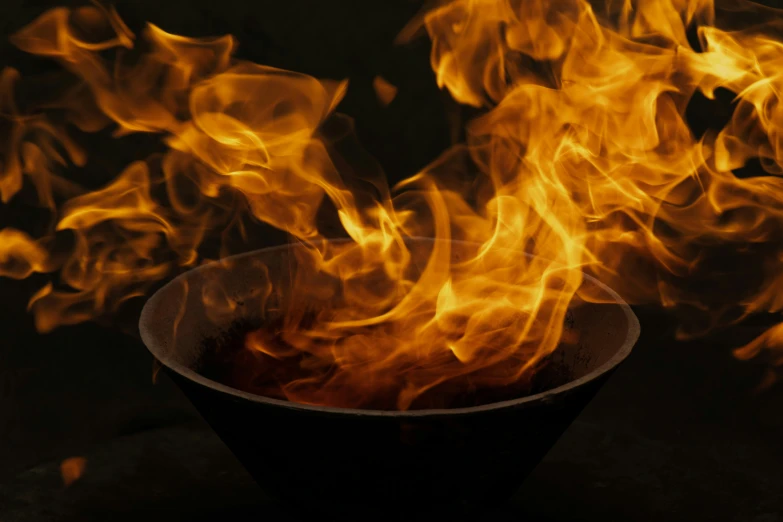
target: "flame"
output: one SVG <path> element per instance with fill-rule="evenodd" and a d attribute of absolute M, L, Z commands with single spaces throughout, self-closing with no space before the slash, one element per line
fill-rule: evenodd
<path fill-rule="evenodd" d="M 373 80 L 373 85 L 378 101 L 384 106 L 388 106 L 393 101 L 397 94 L 398 88 L 381 76 L 375 76 Z"/>
<path fill-rule="evenodd" d="M 81 478 L 86 468 L 87 460 L 83 457 L 77 457 L 68 458 L 62 461 L 60 467 L 61 475 L 63 482 L 66 487 L 69 486 Z"/>
<path fill-rule="evenodd" d="M 468 144 L 474 156 L 488 158 L 483 169 L 489 178 L 509 177 L 512 183 L 546 183 L 546 195 L 564 194 L 565 205 L 549 205 L 558 222 L 579 216 L 586 226 L 568 230 L 569 239 L 581 246 L 587 267 L 633 302 L 656 302 L 703 316 L 682 326 L 681 337 L 702 333 L 709 327 L 725 325 L 757 312 L 781 311 L 779 263 L 783 180 L 778 177 L 739 178 L 734 171 L 757 157 L 768 174 L 780 174 L 778 100 L 782 43 L 769 36 L 780 22 L 783 12 L 750 4 L 732 4 L 724 15 L 729 24 L 739 11 L 766 22 L 740 30 L 719 30 L 711 1 L 611 2 L 597 7 L 580 0 L 516 2 L 467 0 L 449 2 L 424 15 L 423 22 L 433 41 L 432 62 L 439 83 L 461 102 L 487 108 L 487 113 L 468 125 Z M 687 124 L 686 107 L 696 93 L 712 100 L 718 88 L 734 92 L 736 106 L 728 125 L 697 138 Z M 725 279 L 733 268 L 733 277 L 747 277 L 747 285 L 735 285 Z M 529 205 L 530 194 L 526 187 L 513 196 Z M 693 46 L 686 35 L 695 26 L 699 44 Z"/>
<path fill-rule="evenodd" d="M 351 175 L 336 146 L 350 123 L 335 112 L 348 84 L 236 60 L 232 36 L 198 39 L 172 35 L 151 24 L 137 38 L 113 10 L 96 7 L 51 10 L 12 37 L 13 44 L 27 52 L 57 60 L 68 73 L 65 92 L 20 104 L 16 94 L 25 79 L 9 68 L 0 77 L 0 107 L 8 140 L 0 165 L 0 194 L 6 203 L 30 181 L 41 205 L 55 216 L 50 230 L 37 239 L 11 227 L 0 231 L 0 275 L 22 278 L 35 273 L 59 273 L 29 303 L 41 331 L 107 314 L 177 271 L 211 258 L 205 247 L 216 240 L 222 244 L 216 255 L 230 254 L 229 235 L 248 239 L 252 224 L 267 223 L 307 246 L 289 289 L 293 303 L 276 324 L 248 335 L 244 354 L 261 365 L 271 357 L 282 370 L 256 391 L 304 403 L 405 409 L 444 406 L 442 397 L 475 389 L 505 387 L 523 391 L 542 361 L 563 342 L 563 321 L 575 298 L 600 299 L 581 286 L 584 271 L 596 275 L 634 303 L 657 303 L 681 314 L 680 337 L 697 335 L 762 312 L 779 312 L 783 306 L 783 190 L 783 113 L 778 100 L 783 87 L 783 42 L 776 37 L 783 12 L 749 3 L 730 3 L 718 11 L 710 0 L 627 0 L 590 3 L 584 0 L 448 0 L 424 12 L 403 34 L 423 26 L 432 41 L 431 61 L 437 83 L 457 101 L 482 110 L 466 127 L 467 141 L 447 151 L 426 168 L 393 188 L 369 174 Z M 97 189 L 78 184 L 78 174 L 90 161 L 71 134 L 77 132 L 158 136 L 166 151 L 132 163 Z M 699 134 L 690 127 L 687 113 L 694 97 L 712 101 L 723 92 L 733 93 L 733 112 L 725 125 Z M 779 326 L 736 353 L 745 359 L 764 349 L 782 347 Z M 439 238 L 422 261 L 404 240 L 415 235 Z M 323 209 L 330 210 L 347 242 L 331 244 Z M 373 83 L 381 103 L 388 106 L 397 90 L 379 77 Z M 203 295 L 217 316 L 227 300 L 217 288 Z M 757 159 L 769 176 L 746 177 L 738 172 Z"/>

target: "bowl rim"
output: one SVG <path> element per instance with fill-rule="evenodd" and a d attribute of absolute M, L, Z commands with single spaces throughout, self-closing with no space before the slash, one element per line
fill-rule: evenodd
<path fill-rule="evenodd" d="M 447 409 L 392 410 L 377 410 L 310 405 L 271 398 L 246 392 L 207 378 L 192 369 L 161 354 L 155 349 L 158 345 L 149 325 L 154 323 L 153 310 L 169 289 L 180 282 L 222 263 L 272 252 L 304 247 L 300 242 L 267 247 L 231 256 L 204 264 L 178 275 L 156 291 L 146 302 L 141 312 L 139 326 L 141 338 L 147 349 L 160 364 L 187 380 L 217 392 L 264 405 L 304 412 L 349 416 L 412 418 L 454 416 L 465 415 L 530 406 L 537 403 L 554 401 L 555 397 L 583 386 L 616 368 L 631 352 L 640 335 L 640 322 L 630 306 L 613 290 L 592 276 L 583 273 L 584 278 L 605 291 L 613 300 L 613 304 L 619 306 L 626 318 L 628 326 L 624 340 L 617 351 L 605 362 L 584 376 L 543 392 L 503 401 L 489 403 L 477 406 Z M 454 243 L 470 243 L 466 241 L 418 237 L 408 237 L 405 241 L 448 241 Z M 325 240 L 325 242 L 347 242 L 351 239 L 338 238 Z"/>

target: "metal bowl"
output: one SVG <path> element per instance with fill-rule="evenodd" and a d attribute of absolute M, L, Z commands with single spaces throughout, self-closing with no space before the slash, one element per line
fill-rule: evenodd
<path fill-rule="evenodd" d="M 203 266 L 179 276 L 153 295 L 142 311 L 140 329 L 144 343 L 192 403 L 268 495 L 292 507 L 341 517 L 368 508 L 385 512 L 420 510 L 425 505 L 474 506 L 497 504 L 509 498 L 631 350 L 641 331 L 636 316 L 615 292 L 586 275 L 584 284 L 592 286 L 592 294 L 602 293 L 607 304 L 584 303 L 569 312 L 569 327 L 578 330 L 579 343 L 561 346 L 553 355 L 564 374 L 560 382 L 542 393 L 475 407 L 441 410 L 381 411 L 308 406 L 254 395 L 205 378 L 198 370 L 206 339 L 215 338 L 241 320 L 253 317 L 261 307 L 258 289 L 269 281 L 282 280 L 294 259 L 292 245 L 255 251 Z M 212 294 L 220 289 L 224 307 L 206 307 L 204 297 Z M 414 239 L 410 245 L 432 246 L 432 239 Z"/>

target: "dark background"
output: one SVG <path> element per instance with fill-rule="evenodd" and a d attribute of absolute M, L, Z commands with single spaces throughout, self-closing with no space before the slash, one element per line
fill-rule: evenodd
<path fill-rule="evenodd" d="M 60 328 L 47 335 L 37 334 L 24 305 L 41 280 L 0 282 L 0 521 L 57 520 L 219 520 L 246 516 L 266 520 L 286 520 L 286 515 L 268 507 L 258 489 L 165 376 L 152 383 L 152 358 L 136 338 L 96 324 Z M 639 309 L 643 334 L 637 348 L 519 491 L 513 505 L 485 515 L 487 520 L 705 520 L 769 522 L 783 519 L 783 386 L 756 392 L 765 370 L 762 362 L 733 360 L 730 349 L 751 338 L 763 324 L 746 325 L 686 344 L 673 341 L 673 321 L 655 311 Z M 148 20 L 171 32 L 194 37 L 233 33 L 239 41 L 238 57 L 323 77 L 350 80 L 349 94 L 339 109 L 355 118 L 359 139 L 378 160 L 393 182 L 423 167 L 450 143 L 449 119 L 455 116 L 454 104 L 437 89 L 428 60 L 429 42 L 425 37 L 407 46 L 393 46 L 394 37 L 422 5 L 414 0 L 269 1 L 135 0 L 115 2 L 121 16 L 135 32 Z M 84 5 L 79 2 L 5 0 L 0 6 L 0 64 L 34 72 L 47 66 L 14 50 L 5 37 L 54 5 Z M 91 155 L 96 185 L 106 173 L 115 174 L 139 153 L 125 144 Z M 66 489 L 58 473 L 61 459 L 83 455 L 88 461 L 85 477 Z M 15 201 L 0 208 L 0 227 L 34 218 L 35 209 Z M 400 89 L 388 109 L 378 104 L 371 86 L 374 75 L 381 75 Z"/>

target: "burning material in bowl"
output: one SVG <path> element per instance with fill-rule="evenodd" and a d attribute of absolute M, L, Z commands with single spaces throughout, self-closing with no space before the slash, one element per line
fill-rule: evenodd
<path fill-rule="evenodd" d="M 460 376 L 446 393 L 419 393 L 406 411 L 398 407 L 395 394 L 406 386 L 376 387 L 370 379 L 367 386 L 328 396 L 314 405 L 286 394 L 286 386 L 303 375 L 302 356 L 281 357 L 282 347 L 257 360 L 252 343 L 244 342 L 274 330 L 286 316 L 296 278 L 309 247 L 300 245 L 255 251 L 204 266 L 184 274 L 156 293 L 143 309 L 140 329 L 146 345 L 266 492 L 286 503 L 302 507 L 299 496 L 306 491 L 310 510 L 339 511 L 356 505 L 406 509 L 427 504 L 482 505 L 508 498 L 595 393 L 605 378 L 629 353 L 640 332 L 636 317 L 615 293 L 587 275 L 582 285 L 591 298 L 602 297 L 601 302 L 582 302 L 577 294 L 565 314 L 565 342 L 537 363 L 548 362 L 539 373 L 531 371 L 523 386 L 504 375 L 493 393 L 471 395 L 458 387 L 469 380 Z M 406 241 L 415 264 L 428 261 L 439 245 L 439 240 L 414 239 Z M 255 377 L 260 359 L 269 365 L 259 386 L 267 392 L 263 396 L 223 372 Z M 212 350 L 233 346 L 236 352 L 255 357 L 251 366 L 236 358 L 216 356 Z M 366 407 L 334 407 L 338 399 L 355 397 L 363 391 L 372 399 L 355 402 Z M 342 294 L 321 292 L 319 299 L 327 301 Z M 547 368 L 557 368 L 546 380 Z M 376 401 L 389 408 L 374 408 Z"/>
<path fill-rule="evenodd" d="M 569 302 L 581 273 L 564 268 L 554 268 L 539 281 L 523 281 L 508 275 L 514 264 L 543 263 L 535 258 L 502 250 L 490 251 L 477 244 L 453 241 L 411 241 L 382 248 L 342 240 L 293 249 L 293 264 L 284 278 L 271 279 L 261 287 L 266 299 L 248 322 L 233 324 L 218 337 L 208 340 L 200 368 L 210 378 L 255 394 L 314 405 L 381 410 L 401 410 L 464 407 L 520 397 L 542 387 L 549 356 L 561 343 L 579 338 L 573 328 L 562 338 Z M 209 291 L 209 305 L 214 307 L 217 288 Z M 390 271 L 387 254 L 399 259 Z M 361 258 L 361 265 L 346 263 L 350 257 Z"/>
<path fill-rule="evenodd" d="M 206 340 L 204 354 L 198 365 L 200 373 L 210 379 L 256 395 L 314 405 L 377 410 L 418 409 L 438 409 L 470 407 L 517 398 L 543 391 L 568 381 L 567 370 L 547 357 L 522 377 L 514 381 L 494 387 L 478 387 L 475 382 L 480 380 L 471 375 L 461 375 L 444 382 L 439 382 L 417 393 L 414 399 L 401 403 L 399 397 L 404 397 L 421 370 L 414 367 L 406 373 L 363 379 L 363 370 L 373 362 L 366 361 L 345 371 L 312 353 L 302 351 L 285 340 L 281 320 L 269 325 L 259 325 L 253 322 L 237 323 L 219 338 Z M 496 372 L 502 374 L 504 368 L 499 364 Z M 353 335 L 367 335 L 367 332 L 359 332 Z"/>

